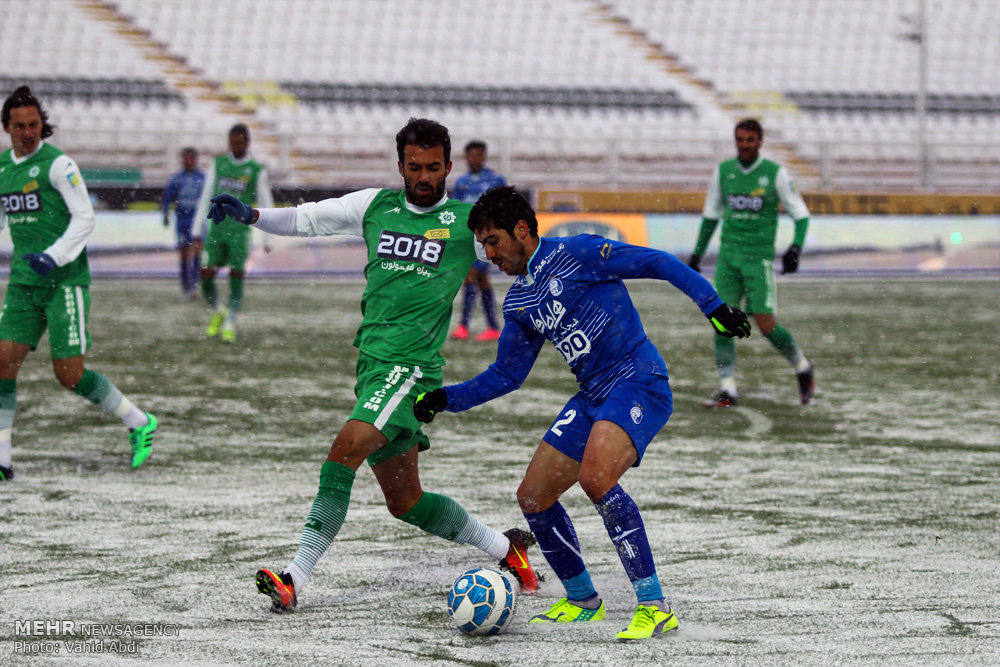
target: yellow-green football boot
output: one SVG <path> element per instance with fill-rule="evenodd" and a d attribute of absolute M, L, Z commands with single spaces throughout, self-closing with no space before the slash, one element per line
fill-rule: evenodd
<path fill-rule="evenodd" d="M 566 598 L 562 598 L 547 611 L 531 618 L 528 623 L 560 622 L 575 622 L 598 621 L 604 619 L 606 612 L 603 599 L 597 609 L 588 609 L 581 607 Z"/>
<path fill-rule="evenodd" d="M 666 612 L 653 605 L 639 605 L 636 610 L 632 619 L 628 626 L 616 634 L 619 641 L 630 641 L 662 636 L 678 628 L 679 622 L 669 606 Z"/>
<path fill-rule="evenodd" d="M 209 324 L 206 330 L 206 337 L 212 338 L 218 335 L 226 316 L 226 310 L 212 312 Z"/>

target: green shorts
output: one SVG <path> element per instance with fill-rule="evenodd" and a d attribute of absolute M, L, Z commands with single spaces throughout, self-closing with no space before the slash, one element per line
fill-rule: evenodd
<path fill-rule="evenodd" d="M 203 247 L 202 258 L 202 266 L 211 267 L 229 266 L 231 271 L 244 271 L 246 263 L 249 257 L 251 237 L 249 233 L 233 232 L 219 232 L 210 229 Z"/>
<path fill-rule="evenodd" d="M 0 340 L 8 340 L 27 345 L 34 351 L 44 332 L 48 327 L 52 359 L 64 359 L 84 355 L 90 346 L 91 340 L 87 325 L 91 297 L 88 286 L 41 287 L 11 284 L 7 288 L 0 317 Z"/>
<path fill-rule="evenodd" d="M 388 443 L 368 457 L 368 464 L 373 466 L 405 452 L 418 444 L 420 452 L 429 448 L 429 440 L 421 430 L 421 424 L 413 414 L 413 405 L 418 395 L 441 386 L 441 368 L 423 368 L 412 365 L 381 361 L 362 354 L 357 363 L 355 394 L 358 400 L 349 418 L 372 424 L 386 437 Z"/>
<path fill-rule="evenodd" d="M 750 314 L 774 314 L 776 310 L 776 289 L 773 266 L 773 258 L 752 258 L 720 253 L 715 269 L 714 280 L 716 289 L 721 299 L 730 306 L 741 308 L 745 297 L 745 311 Z"/>

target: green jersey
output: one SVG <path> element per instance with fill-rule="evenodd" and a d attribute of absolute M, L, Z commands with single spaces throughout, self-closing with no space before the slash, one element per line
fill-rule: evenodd
<path fill-rule="evenodd" d="M 704 253 L 716 223 L 721 217 L 723 224 L 720 239 L 720 253 L 734 253 L 749 257 L 774 258 L 780 202 L 795 222 L 809 219 L 808 209 L 784 168 L 772 161 L 759 158 L 751 166 L 745 167 L 736 159 L 722 162 L 714 173 L 706 199 L 703 217 L 708 228 L 707 238 L 705 223 L 694 252 L 699 255 Z M 796 224 L 797 245 L 803 245 L 806 224 Z"/>
<path fill-rule="evenodd" d="M 59 149 L 43 141 L 34 153 L 19 159 L 14 156 L 12 148 L 0 154 L 0 229 L 8 223 L 14 248 L 10 272 L 10 283 L 31 286 L 84 286 L 92 283 L 85 245 L 94 225 L 94 214 L 88 193 L 75 163 Z M 35 272 L 22 257 L 29 253 L 48 253 L 56 262 L 56 268 L 44 277 Z"/>
<path fill-rule="evenodd" d="M 475 237 L 466 224 L 472 205 L 446 198 L 429 208 L 420 208 L 408 203 L 403 190 L 367 189 L 332 199 L 299 205 L 291 214 L 284 209 L 262 210 L 256 225 L 268 232 L 285 235 L 310 236 L 337 234 L 361 234 L 367 246 L 366 285 L 361 302 L 362 322 L 353 343 L 364 354 L 379 360 L 439 368 L 445 361 L 440 352 L 450 324 L 453 300 L 476 256 Z"/>

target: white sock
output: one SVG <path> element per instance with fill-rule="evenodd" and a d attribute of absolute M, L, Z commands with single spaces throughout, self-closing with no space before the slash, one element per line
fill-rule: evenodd
<path fill-rule="evenodd" d="M 796 373 L 800 373 L 804 372 L 808 370 L 811 364 L 810 360 L 803 355 L 801 355 L 799 360 L 796 365 L 795 368 Z"/>
<path fill-rule="evenodd" d="M 12 448 L 11 439 L 12 429 L 6 429 L 0 430 L 0 466 L 9 468 L 12 467 Z"/>
<path fill-rule="evenodd" d="M 466 524 L 456 536 L 453 541 L 460 544 L 468 544 L 484 551 L 498 561 L 506 557 L 510 548 L 510 541 L 503 533 L 487 526 L 479 520 L 470 515 Z"/>
<path fill-rule="evenodd" d="M 732 396 L 737 396 L 737 387 L 735 377 L 727 377 L 721 378 L 721 384 L 720 388 L 728 393 Z"/>

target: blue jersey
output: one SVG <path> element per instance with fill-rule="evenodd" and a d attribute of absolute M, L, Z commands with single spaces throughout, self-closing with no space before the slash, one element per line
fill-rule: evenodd
<path fill-rule="evenodd" d="M 504 327 L 499 340 L 497 359 L 487 370 L 467 382 L 447 387 L 448 411 L 460 412 L 517 389 L 527 376 L 545 340 L 551 341 L 569 364 L 585 397 L 600 401 L 618 384 L 637 374 L 668 375 L 665 363 L 646 333 L 622 279 L 647 278 L 667 280 L 691 298 L 706 315 L 724 303 L 709 282 L 671 254 L 590 235 L 561 238 L 542 238 L 527 267 L 527 274 L 516 277 L 503 303 Z"/>
<path fill-rule="evenodd" d="M 503 176 L 487 167 L 483 167 L 478 173 L 469 172 L 458 178 L 453 189 L 450 193 L 450 197 L 466 203 L 475 203 L 483 193 L 493 188 L 507 185 Z"/>
<path fill-rule="evenodd" d="M 205 182 L 205 175 L 201 170 L 187 171 L 183 170 L 176 173 L 171 177 L 165 190 L 161 207 L 164 212 L 168 212 L 171 202 L 176 201 L 176 215 L 179 223 L 187 223 L 192 221 L 197 209 L 199 201 Z"/>

